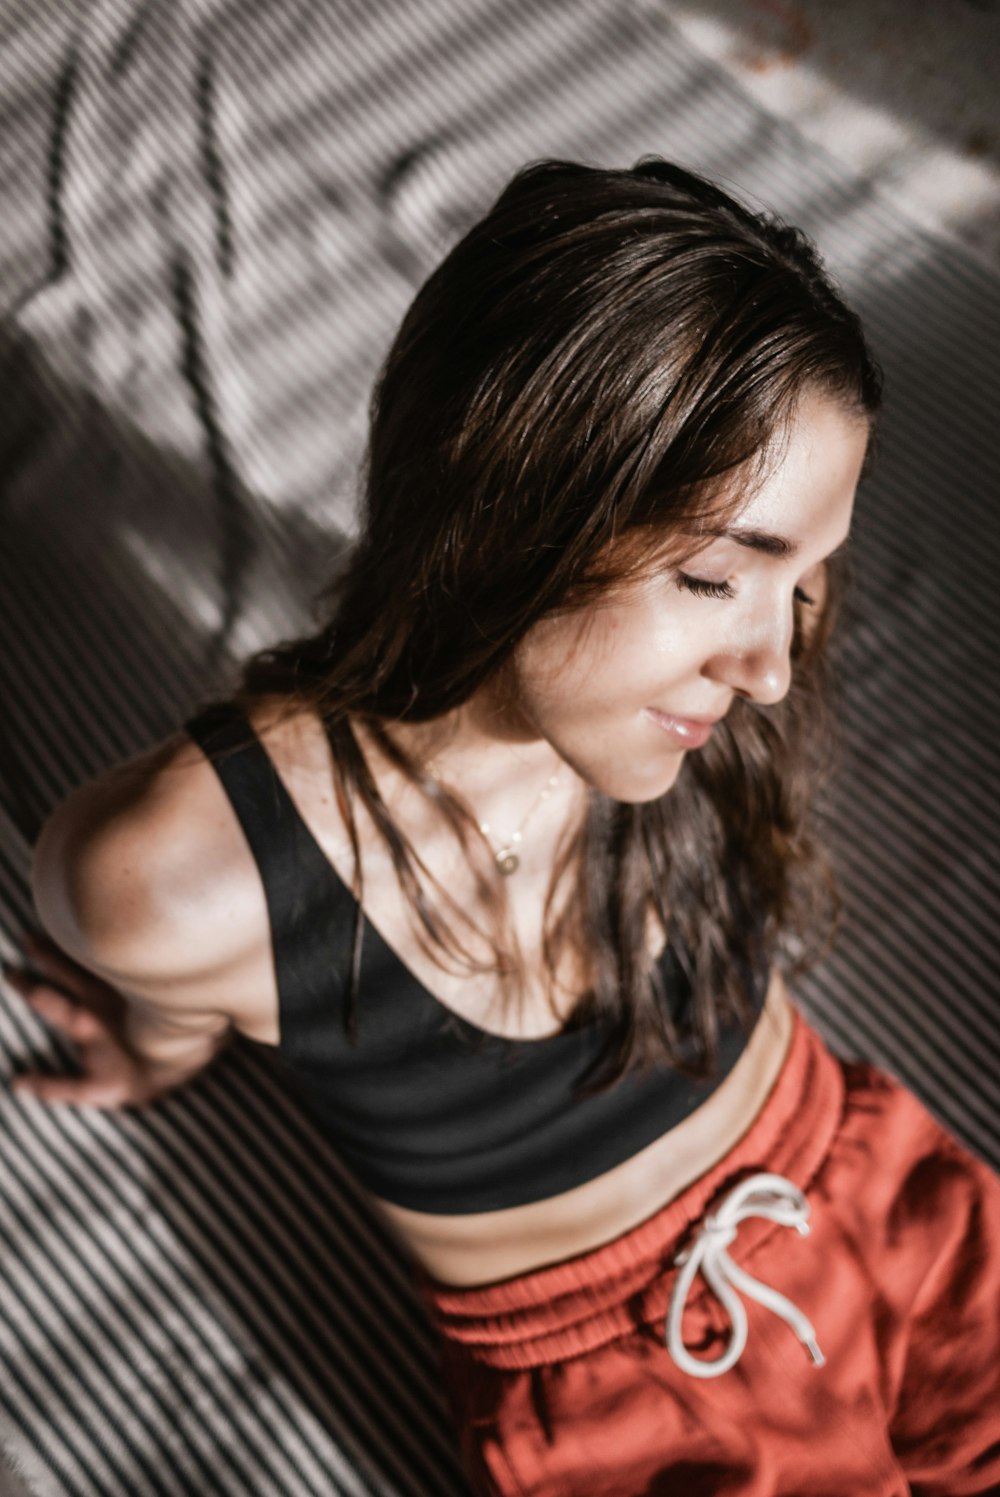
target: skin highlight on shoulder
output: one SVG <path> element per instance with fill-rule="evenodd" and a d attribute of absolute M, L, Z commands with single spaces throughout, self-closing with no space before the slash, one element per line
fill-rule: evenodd
<path fill-rule="evenodd" d="M 128 991 L 175 1008 L 202 1007 L 209 987 L 217 1001 L 224 991 L 223 973 L 246 961 L 248 951 L 268 940 L 266 912 L 252 857 L 213 768 L 186 735 L 177 735 L 79 787 L 56 808 L 35 844 L 31 886 L 39 916 L 47 931 L 72 958 Z"/>

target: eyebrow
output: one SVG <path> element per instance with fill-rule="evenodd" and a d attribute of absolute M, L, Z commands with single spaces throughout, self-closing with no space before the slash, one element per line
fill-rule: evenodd
<path fill-rule="evenodd" d="M 736 527 L 731 530 L 707 530 L 713 540 L 735 540 L 738 546 L 746 546 L 747 551 L 759 551 L 770 557 L 795 557 L 799 551 L 799 543 L 786 536 L 778 536 L 774 530 L 756 530 L 748 524 L 746 528 Z M 834 561 L 846 551 L 851 534 L 847 534 L 834 551 L 829 552 L 828 557 L 822 557 L 826 561 Z"/>
<path fill-rule="evenodd" d="M 799 544 L 775 533 L 752 528 L 708 530 L 706 533 L 716 539 L 728 539 L 743 547 L 774 557 L 786 559 L 796 556 L 800 549 Z M 850 538 L 846 536 L 843 542 L 825 559 L 830 560 L 843 552 Z"/>

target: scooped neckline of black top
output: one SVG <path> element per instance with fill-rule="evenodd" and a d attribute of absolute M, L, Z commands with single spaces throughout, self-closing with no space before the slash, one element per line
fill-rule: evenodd
<path fill-rule="evenodd" d="M 263 741 L 247 714 L 234 703 L 215 703 L 184 723 L 185 730 L 205 753 L 204 738 L 214 738 L 221 728 L 226 757 L 242 748 L 261 754 L 286 814 L 291 817 L 336 890 L 340 901 L 349 904 L 353 923 L 361 902 L 333 864 L 295 801 Z M 448 1024 L 472 1037 L 483 1047 L 518 1050 L 524 1047 L 555 1047 L 561 1042 L 568 1043 L 582 1036 L 592 1039 L 608 1036 L 614 1024 L 604 1016 L 592 1014 L 582 1020 L 571 1017 L 560 1029 L 542 1036 L 509 1036 L 484 1028 L 446 1004 L 414 973 L 361 906 L 363 926 L 382 956 L 397 970 L 401 978 L 444 1018 Z M 668 939 L 656 959 L 675 1022 L 690 991 L 690 983 Z M 243 743 L 232 741 L 239 736 L 233 730 L 243 727 Z M 279 1043 L 260 1042 L 273 1049 L 281 1046 L 279 1017 Z M 760 994 L 754 996 L 759 1017 Z"/>

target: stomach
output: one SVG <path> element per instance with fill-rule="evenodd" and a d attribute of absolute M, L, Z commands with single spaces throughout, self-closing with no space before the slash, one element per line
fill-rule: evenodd
<path fill-rule="evenodd" d="M 646 1148 L 613 1169 L 558 1196 L 507 1209 L 460 1216 L 445 1216 L 410 1210 L 376 1197 L 369 1197 L 391 1230 L 431 1277 L 446 1286 L 471 1287 L 523 1275 L 602 1246 L 649 1218 L 725 1157 L 754 1122 L 778 1078 L 789 1048 L 795 1013 L 782 975 L 772 972 L 763 1012 L 738 1063 L 702 1106 Z"/>

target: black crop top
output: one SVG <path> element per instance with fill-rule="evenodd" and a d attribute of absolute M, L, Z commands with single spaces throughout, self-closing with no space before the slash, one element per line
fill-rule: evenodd
<path fill-rule="evenodd" d="M 595 1097 L 573 1098 L 574 1085 L 595 1060 L 609 1036 L 600 1022 L 582 1024 L 547 1038 L 514 1040 L 483 1031 L 445 1006 L 420 983 L 366 919 L 363 928 L 357 1036 L 349 1039 L 345 1017 L 356 900 L 322 852 L 245 715 L 228 703 L 202 711 L 184 725 L 187 733 L 209 756 L 230 799 L 260 871 L 269 911 L 279 1003 L 280 1055 L 347 1164 L 370 1191 L 390 1202 L 427 1213 L 464 1214 L 507 1208 L 547 1198 L 588 1181 L 628 1159 L 691 1113 L 725 1078 L 746 1046 L 746 1035 L 737 1026 L 721 1029 L 717 1073 L 710 1081 L 692 1081 L 664 1064 L 644 1077 L 633 1073 Z M 669 946 L 661 959 L 667 997 L 676 1013 L 690 989 Z M 749 983 L 758 1014 L 766 993 L 767 972 L 761 970 Z"/>

